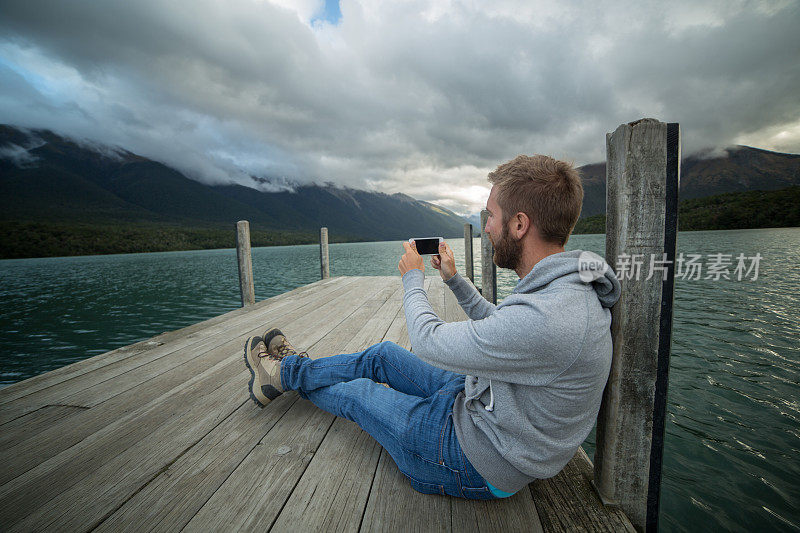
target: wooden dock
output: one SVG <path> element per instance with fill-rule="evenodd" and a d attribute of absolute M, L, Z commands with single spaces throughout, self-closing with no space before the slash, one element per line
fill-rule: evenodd
<path fill-rule="evenodd" d="M 115 531 L 215 531 L 219 530 L 298 531 L 633 531 L 623 512 L 602 505 L 591 487 L 592 466 L 582 449 L 558 477 L 534 483 L 507 500 L 479 501 L 416 493 L 379 443 L 352 422 L 322 411 L 292 390 L 260 410 L 248 399 L 248 374 L 241 357 L 244 339 L 269 327 L 280 327 L 297 347 L 315 358 L 358 351 L 386 339 L 410 349 L 402 305 L 403 290 L 399 276 L 327 278 L 198 324 L 76 363 L 0 390 L 0 531 Z M 435 311 L 446 321 L 466 320 L 465 315 L 438 276 L 426 278 L 426 289 Z"/>

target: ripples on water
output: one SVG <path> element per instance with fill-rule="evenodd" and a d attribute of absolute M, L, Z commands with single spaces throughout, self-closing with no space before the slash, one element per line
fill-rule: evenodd
<path fill-rule="evenodd" d="M 799 271 L 795 254 L 800 247 L 800 228 L 678 233 L 678 252 L 703 254 L 720 253 L 753 255 L 762 253 L 757 281 L 677 280 L 660 523 L 663 531 L 732 530 L 797 530 L 800 469 L 800 402 L 797 383 L 800 378 Z M 64 365 L 235 309 L 240 305 L 235 251 L 231 250 L 201 251 L 0 261 L 0 384 L 9 384 Z M 318 245 L 252 249 L 257 300 L 267 298 L 319 279 Z M 331 275 L 400 275 L 396 267 L 403 248 L 399 242 L 330 244 Z M 574 235 L 567 246 L 604 254 L 604 235 Z M 498 273 L 498 299 L 510 294 L 518 279 L 512 271 L 501 269 Z M 463 238 L 451 241 L 459 271 L 463 272 Z M 473 246 L 476 257 L 476 285 L 480 285 L 480 246 L 477 238 Z M 594 450 L 593 433 L 585 444 L 590 457 Z M 428 265 L 427 275 L 439 275 Z"/>

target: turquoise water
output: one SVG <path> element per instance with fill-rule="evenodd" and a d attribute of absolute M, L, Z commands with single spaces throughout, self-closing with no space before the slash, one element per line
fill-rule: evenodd
<path fill-rule="evenodd" d="M 677 280 L 660 523 L 664 531 L 728 530 L 745 531 L 756 529 L 796 531 L 800 522 L 800 459 L 800 400 L 798 396 L 800 373 L 800 296 L 800 272 L 795 255 L 800 246 L 800 228 L 678 233 L 678 252 L 704 254 L 720 253 L 762 257 L 757 280 Z M 240 306 L 235 250 L 200 251 L 0 261 L 0 387 L 70 363 L 229 311 Z M 319 279 L 319 245 L 254 248 L 253 263 L 257 299 L 263 299 Z M 399 242 L 330 244 L 331 275 L 400 275 L 396 267 L 403 249 Z M 566 246 L 604 253 L 604 235 L 577 235 Z M 513 271 L 498 270 L 498 299 L 508 296 L 518 280 Z M 463 239 L 452 240 L 459 270 L 463 272 Z M 594 454 L 593 434 L 586 442 L 587 453 Z M 480 246 L 476 238 L 473 246 L 479 266 Z M 425 274 L 439 276 L 429 265 Z M 476 268 L 476 284 L 480 286 L 480 271 Z"/>

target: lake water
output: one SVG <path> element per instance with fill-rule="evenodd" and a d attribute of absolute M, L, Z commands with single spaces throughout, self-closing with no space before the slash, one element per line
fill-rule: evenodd
<path fill-rule="evenodd" d="M 707 267 L 710 253 L 732 254 L 734 266 L 739 252 L 750 258 L 761 253 L 757 279 L 724 279 L 676 280 L 673 336 L 665 446 L 660 525 L 664 531 L 730 530 L 741 531 L 762 530 L 797 531 L 800 524 L 800 386 L 800 271 L 795 254 L 800 247 L 800 228 L 678 233 L 678 252 L 702 254 L 701 264 Z M 0 387 L 65 365 L 227 312 L 240 306 L 235 250 L 200 251 L 0 261 Z M 319 279 L 319 245 L 253 248 L 253 266 L 258 301 Z M 397 265 L 403 246 L 398 242 L 330 244 L 331 275 L 399 275 Z M 575 235 L 566 249 L 585 249 L 604 255 L 604 235 Z M 498 300 L 510 294 L 518 279 L 511 270 L 498 270 Z M 463 239 L 452 240 L 459 271 L 463 272 Z M 587 453 L 593 456 L 593 434 L 586 442 Z M 476 267 L 480 264 L 480 245 L 475 239 Z M 439 276 L 429 265 L 425 274 Z M 480 271 L 476 268 L 476 284 L 480 286 Z"/>

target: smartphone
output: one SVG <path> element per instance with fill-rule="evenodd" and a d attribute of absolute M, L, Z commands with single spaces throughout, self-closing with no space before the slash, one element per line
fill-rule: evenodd
<path fill-rule="evenodd" d="M 416 243 L 416 250 L 421 255 L 435 255 L 439 254 L 439 244 L 443 241 L 443 237 L 433 237 L 429 238 L 413 238 L 409 239 L 409 243 Z"/>

